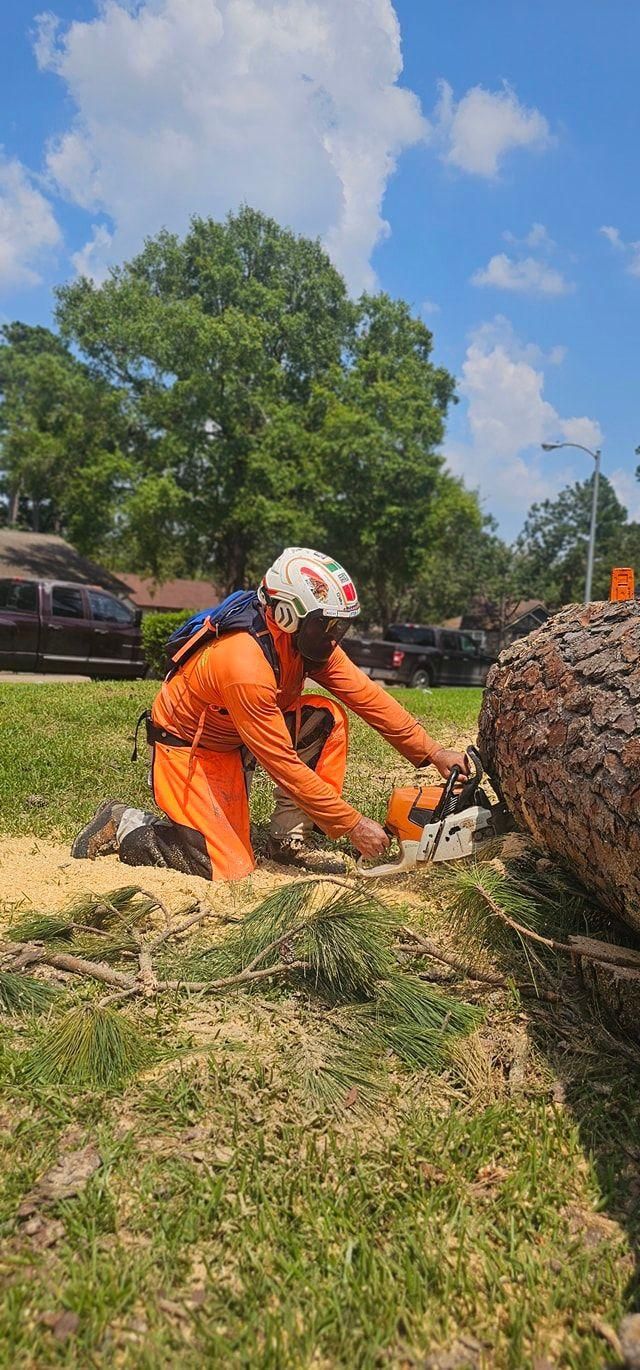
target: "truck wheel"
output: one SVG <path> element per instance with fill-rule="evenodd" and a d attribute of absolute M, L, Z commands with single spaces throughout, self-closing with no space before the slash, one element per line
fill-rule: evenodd
<path fill-rule="evenodd" d="M 410 682 L 410 687 L 414 689 L 429 690 L 432 688 L 432 678 L 428 668 L 419 668 L 414 673 Z"/>

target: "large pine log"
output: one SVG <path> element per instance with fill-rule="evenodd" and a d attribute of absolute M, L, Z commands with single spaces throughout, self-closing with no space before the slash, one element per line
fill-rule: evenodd
<path fill-rule="evenodd" d="M 480 720 L 479 747 L 489 775 L 519 825 L 575 873 L 583 885 L 610 911 L 640 932 L 640 602 L 571 606 L 552 618 L 543 627 L 506 650 L 489 674 Z"/>

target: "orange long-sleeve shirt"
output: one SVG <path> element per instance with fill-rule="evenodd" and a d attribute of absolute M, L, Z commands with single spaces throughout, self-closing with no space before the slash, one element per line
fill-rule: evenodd
<path fill-rule="evenodd" d="M 291 636 L 278 629 L 267 614 L 268 624 L 276 645 L 281 670 L 279 684 L 260 647 L 248 632 L 228 633 L 193 656 L 170 680 L 164 682 L 152 706 L 153 722 L 189 742 L 200 732 L 199 745 L 215 751 L 230 751 L 245 744 L 269 774 L 329 836 L 336 838 L 350 832 L 362 816 L 297 757 L 283 715 L 299 700 L 306 675 L 312 678 L 381 734 L 404 758 L 417 765 L 433 757 L 439 746 L 399 703 L 361 672 L 338 646 L 324 666 L 311 669 L 296 651 Z"/>

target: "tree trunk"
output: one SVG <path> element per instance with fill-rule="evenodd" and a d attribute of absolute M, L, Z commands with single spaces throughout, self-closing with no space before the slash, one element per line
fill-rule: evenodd
<path fill-rule="evenodd" d="M 632 601 L 571 606 L 504 652 L 490 672 L 480 719 L 479 746 L 489 775 L 520 826 L 577 875 L 581 883 L 612 913 L 640 932 L 640 602 Z"/>

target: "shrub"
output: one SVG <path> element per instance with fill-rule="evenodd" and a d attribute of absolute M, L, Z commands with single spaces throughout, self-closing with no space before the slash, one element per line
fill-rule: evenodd
<path fill-rule="evenodd" d="M 151 673 L 160 677 L 164 676 L 166 669 L 166 644 L 173 631 L 188 619 L 194 611 L 181 611 L 146 614 L 143 618 L 141 627 L 143 647 L 146 662 Z"/>

